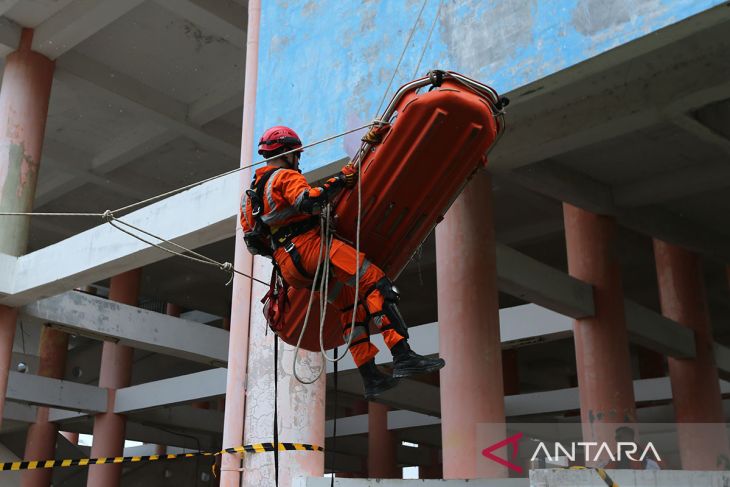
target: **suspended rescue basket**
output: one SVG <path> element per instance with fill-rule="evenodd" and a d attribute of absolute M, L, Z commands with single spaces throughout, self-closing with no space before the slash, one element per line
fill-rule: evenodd
<path fill-rule="evenodd" d="M 363 143 L 352 162 L 360 165 L 362 196 L 360 250 L 392 280 L 396 279 L 418 248 L 440 220 L 476 171 L 487 164 L 487 155 L 505 128 L 503 109 L 509 102 L 490 87 L 454 72 L 432 71 L 426 77 L 407 83 L 399 89 L 378 122 L 363 139 Z M 288 292 L 289 302 L 284 325 L 276 334 L 287 343 L 296 345 L 302 329 L 311 290 L 289 287 Z M 357 188 L 344 191 L 334 203 L 337 236 L 352 243 L 356 240 L 358 203 Z M 304 350 L 320 351 L 319 297 L 315 295 L 306 329 L 300 345 Z M 343 344 L 339 311 L 328 305 L 323 331 L 323 342 L 326 350 Z"/>

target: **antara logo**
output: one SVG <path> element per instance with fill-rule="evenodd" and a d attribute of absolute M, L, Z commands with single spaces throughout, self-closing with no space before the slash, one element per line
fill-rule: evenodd
<path fill-rule="evenodd" d="M 607 458 L 614 462 L 623 460 L 624 458 L 633 461 L 642 462 L 648 458 L 657 462 L 661 461 L 659 454 L 651 442 L 647 443 L 639 457 L 634 456 L 639 450 L 639 446 L 633 442 L 618 442 L 615 453 L 607 442 L 574 442 L 570 444 L 570 449 L 566 448 L 561 444 L 556 442 L 552 454 L 544 443 L 540 441 L 531 458 L 531 462 L 538 458 L 543 458 L 549 461 L 557 461 L 560 457 L 564 457 L 572 462 L 576 461 L 576 447 L 583 448 L 583 461 L 588 462 L 596 462 Z"/>
<path fill-rule="evenodd" d="M 503 447 L 512 444 L 512 453 L 511 458 L 513 459 L 517 456 L 520 440 L 523 436 L 523 432 L 520 432 L 488 447 L 482 451 L 482 455 L 489 459 L 507 467 L 509 469 L 521 474 L 523 472 L 523 468 L 511 462 L 496 456 L 492 452 Z"/>

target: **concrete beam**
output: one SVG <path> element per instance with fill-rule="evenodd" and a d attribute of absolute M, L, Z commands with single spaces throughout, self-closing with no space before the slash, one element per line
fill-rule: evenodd
<path fill-rule="evenodd" d="M 512 418 L 542 414 L 561 413 L 580 409 L 579 389 L 576 387 L 507 396 L 504 399 L 506 416 Z M 405 407 L 397 411 L 388 411 L 388 429 L 395 430 L 425 427 L 440 424 L 440 408 L 436 407 L 426 411 L 421 406 L 421 396 L 411 396 L 412 403 L 418 403 L 416 407 Z M 634 380 L 633 385 L 636 403 L 669 401 L 673 398 L 669 377 L 659 378 Z M 367 414 L 338 419 L 337 424 L 338 436 L 366 434 L 368 429 Z M 410 381 L 418 394 L 431 394 L 432 387 L 438 394 L 438 388 L 421 382 Z M 730 393 L 730 383 L 721 379 L 720 386 L 722 394 Z M 333 419 L 326 422 L 326 435 L 331 436 L 333 429 Z"/>
<path fill-rule="evenodd" d="M 141 113 L 150 119 L 189 138 L 210 149 L 237 160 L 240 154 L 239 146 L 227 142 L 209 134 L 187 120 L 188 109 L 187 105 L 149 87 L 127 75 L 112 69 L 75 52 L 70 52 L 57 61 L 56 78 L 98 93 L 133 112 Z"/>
<path fill-rule="evenodd" d="M 501 337 L 503 348 L 507 348 L 570 337 L 572 333 L 572 320 L 555 312 L 533 304 L 528 304 L 499 310 Z M 409 328 L 410 337 L 409 342 L 415 350 L 424 355 L 437 355 L 439 351 L 438 323 L 430 323 Z M 388 363 L 392 362 L 392 356 L 386 346 L 380 346 L 381 335 L 375 335 L 371 338 L 379 345 L 379 352 L 375 359 L 377 363 Z M 354 370 L 356 367 L 349 353 L 338 363 L 338 371 Z M 327 372 L 331 374 L 334 370 L 332 363 L 327 362 Z"/>
<path fill-rule="evenodd" d="M 621 208 L 615 204 L 611 187 L 592 179 L 581 173 L 550 160 L 546 160 L 506 173 L 500 173 L 500 177 L 531 190 L 560 201 L 564 201 L 596 213 L 614 216 L 621 225 L 643 234 L 660 238 L 669 242 L 684 246 L 694 251 L 712 256 L 730 264 L 730 239 L 723 234 L 659 207 Z"/>
<path fill-rule="evenodd" d="M 18 257 L 12 256 L 6 254 L 0 253 L 0 298 L 13 292 L 14 279 L 16 264 L 17 266 Z"/>
<path fill-rule="evenodd" d="M 704 192 L 709 192 L 726 188 L 730 185 L 730 165 L 724 162 L 695 165 L 675 171 L 658 175 L 647 179 L 624 184 L 613 188 L 613 194 L 616 204 L 621 207 L 630 207 L 650 205 L 678 199 Z"/>
<path fill-rule="evenodd" d="M 165 406 L 187 403 L 200 400 L 204 400 L 224 395 L 226 390 L 226 369 L 219 368 L 167 379 L 155 381 L 123 388 L 117 391 L 114 408 L 115 413 L 128 413 Z"/>
<path fill-rule="evenodd" d="M 130 413 L 128 416 L 132 421 L 153 426 L 160 426 L 188 431 L 198 431 L 207 433 L 222 434 L 224 416 L 223 411 L 212 409 L 199 409 L 186 406 L 177 406 L 175 407 L 164 407 L 151 410 L 147 410 L 141 413 Z"/>
<path fill-rule="evenodd" d="M 34 423 L 36 420 L 37 407 L 31 405 L 9 401 L 6 401 L 3 412 L 3 419 L 26 423 Z"/>
<path fill-rule="evenodd" d="M 20 258 L 16 266 L 12 297 L 0 298 L 0 304 L 17 306 L 101 280 L 125 271 L 168 258 L 168 254 L 122 233 L 109 225 L 104 224 L 24 256 Z M 238 205 L 239 174 L 232 174 L 178 194 L 127 215 L 122 219 L 141 228 L 154 230 L 155 234 L 189 248 L 196 248 L 232 236 L 235 231 L 235 212 Z"/>
<path fill-rule="evenodd" d="M 553 94 L 541 96 L 537 92 L 529 107 L 540 107 L 539 112 L 528 111 L 528 105 L 521 105 L 520 97 L 512 97 L 513 103 L 510 107 L 510 129 L 490 155 L 490 169 L 502 172 L 523 166 L 664 122 L 666 118 L 685 113 L 695 106 L 700 106 L 727 98 L 726 67 L 721 64 L 726 54 L 727 45 L 720 42 L 699 53 L 690 46 L 679 44 L 652 52 L 652 63 L 643 63 L 641 58 L 627 61 L 626 69 L 616 68 L 613 72 L 595 73 L 594 77 L 580 78 L 584 82 L 594 81 L 593 85 L 599 87 L 590 93 L 583 93 L 566 104 L 565 98 Z M 651 92 L 651 96 L 647 96 L 646 87 L 647 80 L 661 80 Z M 717 9 L 715 19 L 729 18 L 725 9 Z M 530 139 L 530 145 L 521 142 Z M 570 87 L 563 86 L 562 90 L 567 91 Z"/>
<path fill-rule="evenodd" d="M 499 290 L 567 316 L 579 318 L 593 315 L 594 311 L 592 286 L 570 276 L 566 273 L 553 268 L 504 245 L 497 244 L 496 252 L 497 256 L 497 277 Z"/>
<path fill-rule="evenodd" d="M 223 0 L 154 0 L 159 4 L 180 16 L 194 23 L 208 34 L 212 34 L 223 38 L 236 47 L 243 49 L 246 42 L 246 33 L 244 28 L 247 20 L 247 9 L 234 2 Z"/>
<path fill-rule="evenodd" d="M 58 328 L 71 333 L 103 340 L 112 341 L 139 349 L 170 355 L 190 360 L 219 366 L 227 364 L 228 335 L 227 331 L 187 320 L 126 305 L 76 291 L 72 291 L 35 302 L 22 308 L 21 315 L 35 318 L 52 323 Z"/>
<path fill-rule="evenodd" d="M 625 309 L 626 324 L 631 342 L 638 344 L 665 355 L 676 358 L 690 358 L 696 356 L 694 332 L 690 329 L 650 309 L 626 299 L 624 303 Z"/>
<path fill-rule="evenodd" d="M 107 398 L 107 390 L 79 383 L 10 371 L 7 390 L 7 399 L 13 401 L 54 407 L 78 411 L 97 412 L 106 412 Z"/>
<path fill-rule="evenodd" d="M 16 262 L 14 275 L 10 277 L 0 273 L 0 304 L 19 306 L 81 286 L 93 283 L 125 271 L 150 264 L 170 257 L 170 255 L 124 234 L 107 225 L 101 225 L 39 250 L 23 256 Z M 234 236 L 239 201 L 240 174 L 231 174 L 159 201 L 125 216 L 124 220 L 141 228 L 154 230 L 155 234 L 189 248 L 193 249 Z M 324 173 L 318 169 L 304 175 L 311 181 Z M 0 264 L 11 262 L 7 259 L 0 257 Z M 82 252 L 78 249 L 90 249 Z"/>
<path fill-rule="evenodd" d="M 9 54 L 18 49 L 20 38 L 21 28 L 18 24 L 3 16 L 0 20 L 0 58 L 4 58 Z M 0 6 L 0 11 L 9 5 L 17 3 L 17 0 L 5 0 Z"/>
<path fill-rule="evenodd" d="M 141 4 L 145 0 L 126 0 L 122 2 L 115 0 L 76 0 L 71 3 L 35 28 L 32 49 L 50 58 L 55 59 L 93 35 L 117 19 Z"/>

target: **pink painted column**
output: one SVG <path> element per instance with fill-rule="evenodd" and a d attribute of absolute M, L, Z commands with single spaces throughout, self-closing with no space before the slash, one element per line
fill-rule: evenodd
<path fill-rule="evenodd" d="M 243 442 L 249 333 L 249 321 L 251 305 L 251 280 L 238 274 L 234 274 L 227 369 L 227 382 L 224 412 L 224 426 L 222 448 L 240 446 Z M 258 51 L 260 16 L 260 0 L 248 0 L 248 13 L 247 38 L 241 150 L 241 166 L 249 164 L 254 153 L 254 126 L 258 65 Z M 236 455 L 224 453 L 221 460 L 220 487 L 239 487 L 241 480 L 241 459 Z M 253 271 L 253 257 L 247 250 L 243 241 L 242 230 L 237 218 L 235 238 L 234 268 L 250 276 Z M 240 181 L 241 196 L 250 184 L 251 174 L 250 168 L 242 171 Z M 241 203 L 235 202 L 237 208 Z"/>
<path fill-rule="evenodd" d="M 635 423 L 635 404 L 630 363 L 629 344 L 624 312 L 624 297 L 616 245 L 617 226 L 611 217 L 597 215 L 565 203 L 563 205 L 569 274 L 594 286 L 595 316 L 574 320 L 574 339 L 584 441 L 605 441 L 612 445 L 617 424 Z"/>
<path fill-rule="evenodd" d="M 69 338 L 68 334 L 45 325 L 41 332 L 39 348 L 39 364 L 38 375 L 58 379 L 63 379 L 65 369 Z M 58 428 L 57 424 L 49 422 L 49 408 L 40 405 L 37 410 L 36 422 L 29 428 L 26 438 L 24 460 L 43 460 L 55 458 L 55 451 Z M 21 486 L 26 487 L 47 487 L 52 483 L 52 469 L 40 469 L 23 471 Z"/>
<path fill-rule="evenodd" d="M 47 58 L 31 50 L 33 30 L 23 29 L 18 50 L 6 57 L 0 90 L 0 212 L 32 212 L 53 75 L 54 63 Z M 0 305 L 0 426 L 2 420 L 17 314 L 13 309 Z M 17 256 L 25 254 L 30 222 L 28 217 L 0 217 L 0 253 Z"/>
<path fill-rule="evenodd" d="M 682 468 L 689 470 L 720 470 L 719 460 L 730 458 L 718 373 L 714 358 L 713 339 L 700 259 L 698 255 L 675 245 L 654 238 L 654 249 L 662 314 L 667 317 L 693 330 L 696 342 L 696 357 L 687 359 L 668 358 L 669 371 L 672 388 L 676 422 L 678 423 L 678 439 Z"/>
<path fill-rule="evenodd" d="M 503 477 L 507 475 L 506 469 L 497 463 L 478 456 L 480 451 L 490 445 L 505 438 L 505 421 L 496 263 L 494 231 L 492 223 L 492 194 L 491 177 L 481 170 L 472 179 L 436 229 L 437 280 L 440 356 L 446 360 L 446 367 L 440 371 L 440 386 L 443 457 L 443 474 L 445 479 L 469 479 L 485 477 Z"/>
<path fill-rule="evenodd" d="M 402 478 L 402 472 L 399 470 L 397 462 L 397 453 L 398 443 L 395 434 L 388 429 L 387 420 L 388 412 L 390 408 L 386 405 L 374 402 L 369 402 L 368 407 L 368 478 L 396 479 Z"/>
<path fill-rule="evenodd" d="M 107 412 L 98 415 L 94 418 L 93 441 L 91 452 L 91 457 L 113 457 L 122 455 L 125 439 L 126 417 L 113 412 L 115 395 L 117 389 L 129 386 L 131 381 L 133 348 L 105 341 L 103 345 L 99 383 L 99 387 L 108 389 L 108 399 Z M 133 306 L 137 304 L 140 285 L 141 269 L 135 269 L 116 276 L 111 279 L 109 294 L 109 300 Z M 89 466 L 87 487 L 118 487 L 121 479 L 122 464 L 117 464 Z"/>

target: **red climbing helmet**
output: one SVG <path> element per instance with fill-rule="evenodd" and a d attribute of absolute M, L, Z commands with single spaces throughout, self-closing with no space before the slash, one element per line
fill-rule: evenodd
<path fill-rule="evenodd" d="M 298 148 L 302 146 L 301 140 L 294 130 L 285 126 L 275 126 L 266 130 L 259 141 L 258 149 L 258 153 L 262 155 L 280 148 L 284 148 L 288 150 Z"/>

